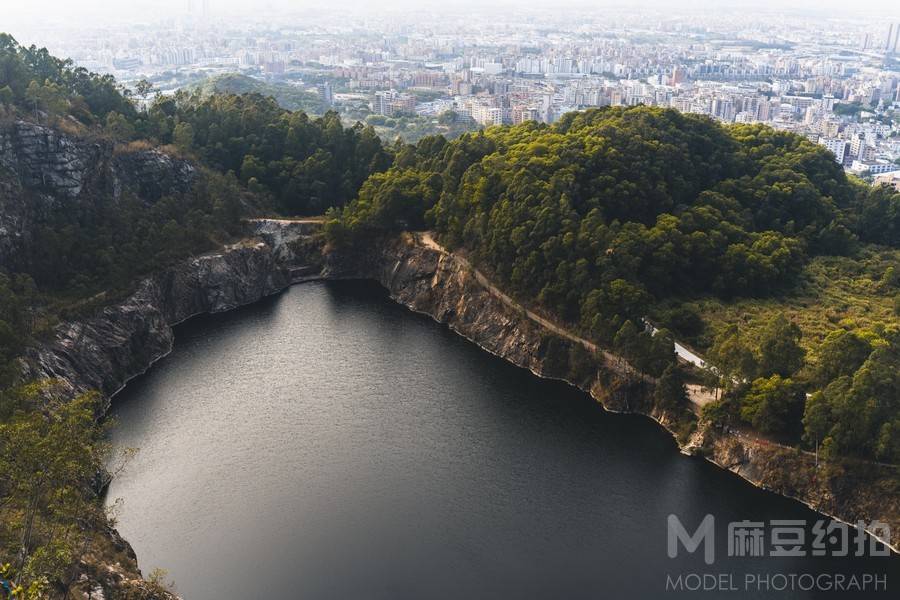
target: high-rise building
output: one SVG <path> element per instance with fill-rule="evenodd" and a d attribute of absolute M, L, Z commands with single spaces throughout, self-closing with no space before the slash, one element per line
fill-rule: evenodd
<path fill-rule="evenodd" d="M 819 139 L 818 143 L 832 152 L 835 156 L 835 161 L 840 164 L 843 163 L 845 156 L 847 144 L 845 140 L 833 138 L 823 138 L 825 137 Z"/>
<path fill-rule="evenodd" d="M 330 82 L 327 81 L 322 83 L 318 84 L 317 89 L 320 97 L 323 103 L 327 106 L 332 106 L 334 102 L 333 101 L 333 95 L 332 88 Z"/>
<path fill-rule="evenodd" d="M 385 91 L 376 91 L 371 110 L 377 114 L 387 116 L 392 116 L 399 113 L 410 114 L 415 112 L 415 96 L 403 93 L 399 93 L 394 90 L 389 90 Z"/>

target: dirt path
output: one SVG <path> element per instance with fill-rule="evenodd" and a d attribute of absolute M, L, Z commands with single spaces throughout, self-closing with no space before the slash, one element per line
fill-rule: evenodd
<path fill-rule="evenodd" d="M 639 371 L 630 367 L 624 359 L 601 348 L 594 343 L 577 335 L 558 324 L 528 309 L 502 291 L 464 257 L 458 254 L 453 254 L 435 241 L 431 232 L 426 231 L 415 234 L 418 240 L 425 246 L 446 255 L 451 255 L 473 272 L 477 282 L 507 306 L 515 311 L 523 314 L 530 320 L 559 336 L 578 344 L 593 353 L 600 354 L 609 365 L 618 370 L 630 368 L 633 374 Z M 640 375 L 647 380 L 656 381 L 651 376 L 644 374 Z"/>
<path fill-rule="evenodd" d="M 255 218 L 247 219 L 248 222 L 271 222 L 281 224 L 289 224 L 293 223 L 304 224 L 320 224 L 325 222 L 326 218 L 325 216 L 317 216 L 313 217 L 293 218 Z"/>
<path fill-rule="evenodd" d="M 419 242 L 428 248 L 446 255 L 451 255 L 474 273 L 477 282 L 514 311 L 521 313 L 534 322 L 559 336 L 581 345 L 588 350 L 601 355 L 609 366 L 618 370 L 631 369 L 632 373 L 636 372 L 624 359 L 575 334 L 556 323 L 526 308 L 503 292 L 464 257 L 450 252 L 435 241 L 431 232 L 426 231 L 414 234 Z M 695 413 L 699 414 L 703 406 L 718 399 L 719 395 L 715 389 L 704 387 L 698 384 L 686 384 L 688 395 Z M 742 428 L 728 431 L 734 436 L 743 440 L 794 451 L 798 450 L 808 457 L 815 458 L 815 453 L 777 442 L 762 435 Z M 678 351 L 680 344 L 676 343 L 676 352 L 683 361 L 703 367 L 708 364 L 701 357 L 686 349 L 687 356 Z M 898 469 L 900 466 L 872 461 L 862 462 Z M 642 375 L 646 380 L 656 381 L 648 375 Z"/>
<path fill-rule="evenodd" d="M 458 254 L 454 254 L 436 242 L 430 230 L 414 234 L 419 242 L 426 247 L 446 255 L 452 255 L 473 272 L 478 283 L 511 309 L 522 314 L 535 323 L 559 336 L 581 345 L 586 349 L 603 357 L 608 366 L 620 371 L 629 370 L 633 373 L 638 372 L 622 358 L 575 334 L 557 323 L 526 308 L 502 291 L 481 272 L 472 266 L 466 258 Z M 716 391 L 697 384 L 686 385 L 693 411 L 698 414 L 704 406 L 717 399 Z M 676 351 L 682 360 L 702 367 L 707 364 L 698 356 L 691 352 L 689 357 L 677 351 L 680 345 L 676 343 Z M 655 379 L 642 373 L 644 380 L 655 381 Z"/>

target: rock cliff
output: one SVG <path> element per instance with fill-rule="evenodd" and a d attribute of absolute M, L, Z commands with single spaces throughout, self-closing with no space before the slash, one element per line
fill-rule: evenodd
<path fill-rule="evenodd" d="M 156 150 L 142 147 L 118 146 L 107 140 L 66 134 L 57 129 L 25 121 L 16 121 L 11 123 L 0 123 L 0 261 L 6 263 L 14 258 L 15 250 L 29 241 L 30 224 L 40 220 L 56 203 L 69 203 L 88 208 L 101 202 L 116 202 L 127 192 L 147 203 L 153 203 L 165 195 L 183 192 L 190 188 L 197 172 L 188 161 L 170 156 Z"/>
<path fill-rule="evenodd" d="M 672 433 L 683 452 L 700 456 L 742 477 L 755 485 L 798 500 L 823 513 L 852 524 L 862 521 L 867 525 L 877 520 L 890 526 L 892 547 L 896 550 L 900 545 L 900 480 L 896 468 L 864 462 L 821 463 L 817 468 L 815 456 L 744 434 L 704 427 L 689 436 L 683 435 L 683 424 L 673 420 L 653 403 L 651 383 L 623 375 L 610 367 L 609 361 L 598 357 L 596 375 L 581 377 L 554 368 L 548 359 L 543 341 L 549 332 L 520 310 L 513 309 L 484 285 L 465 261 L 421 244 L 413 235 L 382 242 L 379 251 L 346 256 L 330 255 L 325 273 L 332 277 L 358 277 L 374 279 L 386 288 L 394 300 L 418 312 L 427 314 L 491 353 L 541 376 L 564 380 L 590 394 L 609 411 L 645 414 Z M 883 531 L 872 531 L 881 538 Z"/>
<path fill-rule="evenodd" d="M 33 378 L 53 378 L 73 394 L 89 390 L 98 390 L 109 397 L 133 377 L 144 372 L 151 364 L 170 351 L 174 341 L 172 326 L 196 314 L 220 312 L 254 302 L 289 285 L 288 274 L 274 258 L 271 247 L 262 242 L 250 242 L 228 247 L 222 251 L 187 260 L 161 273 L 142 280 L 135 291 L 123 301 L 104 307 L 88 318 L 61 323 L 48 341 L 30 350 L 26 359 L 26 373 Z"/>
<path fill-rule="evenodd" d="M 57 380 L 70 395 L 96 389 L 108 397 L 117 391 L 130 379 L 144 372 L 154 362 L 171 351 L 174 340 L 172 326 L 198 314 L 222 312 L 257 301 L 290 286 L 292 273 L 303 267 L 317 274 L 322 264 L 321 238 L 317 234 L 321 226 L 315 223 L 260 219 L 248 223 L 248 238 L 219 251 L 184 260 L 172 267 L 138 282 L 134 292 L 121 301 L 108 304 L 86 317 L 64 322 L 55 327 L 50 337 L 29 350 L 24 361 L 25 374 L 30 378 Z"/>

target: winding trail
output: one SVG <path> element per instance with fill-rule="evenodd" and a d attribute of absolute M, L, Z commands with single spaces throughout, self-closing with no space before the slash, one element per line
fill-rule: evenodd
<path fill-rule="evenodd" d="M 503 292 L 463 256 L 451 252 L 436 242 L 431 231 L 413 233 L 418 242 L 428 248 L 445 255 L 452 256 L 473 272 L 477 282 L 514 311 L 521 313 L 540 326 L 593 352 L 601 354 L 608 364 L 620 370 L 631 369 L 632 373 L 639 373 L 622 358 L 600 348 L 595 344 L 575 334 L 558 324 L 526 308 Z M 784 444 L 768 438 L 753 430 L 729 427 L 725 429 L 726 434 L 750 446 L 767 446 L 793 452 L 798 452 L 819 468 L 819 454 L 798 447 Z M 686 384 L 692 411 L 699 415 L 703 406 L 718 399 L 718 391 L 703 387 L 697 384 Z M 703 369 L 717 370 L 700 356 L 675 340 L 674 345 L 678 359 Z M 900 470 L 900 465 L 861 460 L 858 463 Z M 866 530 L 872 535 L 884 542 L 896 553 L 898 548 L 873 530 Z M 723 468 L 741 474 L 742 464 Z M 653 335 L 658 331 L 651 323 L 644 322 Z M 645 380 L 656 381 L 648 375 L 640 374 Z M 804 502 L 813 509 L 820 510 L 805 502 Z"/>
<path fill-rule="evenodd" d="M 640 372 L 630 366 L 625 359 L 606 350 L 591 341 L 579 336 L 562 326 L 528 309 L 502 291 L 463 256 L 452 253 L 437 242 L 429 230 L 413 234 L 422 245 L 445 255 L 451 255 L 473 272 L 477 282 L 507 306 L 515 311 L 523 314 L 532 321 L 557 335 L 582 346 L 589 351 L 601 355 L 609 366 L 618 370 L 629 370 L 632 374 Z M 692 410 L 698 415 L 703 406 L 717 399 L 715 391 L 696 384 L 687 384 L 688 397 L 692 404 Z M 680 344 L 675 343 L 676 351 L 680 359 L 704 368 L 706 364 L 702 359 Z M 655 382 L 655 378 L 643 373 L 639 375 L 646 381 Z"/>
<path fill-rule="evenodd" d="M 510 308 L 525 315 L 534 322 L 560 336 L 573 342 L 581 344 L 587 350 L 602 355 L 606 362 L 615 368 L 629 368 L 633 374 L 638 372 L 622 358 L 577 335 L 558 324 L 526 308 L 503 292 L 464 257 L 459 254 L 453 253 L 437 243 L 430 231 L 413 233 L 421 244 L 444 255 L 451 255 L 474 273 L 477 282 Z M 743 429 L 730 428 L 728 433 L 740 439 L 791 450 L 799 451 L 808 456 L 815 457 L 815 453 L 772 440 L 756 432 Z M 695 413 L 699 413 L 702 407 L 718 398 L 716 391 L 696 384 L 687 384 L 688 395 Z M 680 360 L 703 368 L 715 369 L 700 356 L 676 341 L 675 350 Z M 876 461 L 863 461 L 867 463 L 896 469 L 900 466 Z M 655 378 L 645 374 L 640 374 L 646 381 L 655 382 Z M 655 334 L 658 330 L 648 323 L 649 330 Z"/>

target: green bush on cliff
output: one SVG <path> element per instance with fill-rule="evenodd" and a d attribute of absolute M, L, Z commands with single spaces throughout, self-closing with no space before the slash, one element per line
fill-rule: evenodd
<path fill-rule="evenodd" d="M 67 591 L 74 582 L 74 564 L 91 552 L 94 533 L 106 523 L 106 517 L 94 485 L 94 478 L 103 469 L 107 448 L 103 440 L 103 428 L 98 422 L 98 396 L 90 393 L 66 402 L 47 401 L 46 390 L 33 385 L 6 392 L 4 396 L 6 416 L 0 423 L 0 483 L 3 517 L 0 521 L 0 564 L 7 564 L 5 577 L 21 588 L 25 598 L 42 598 L 52 585 Z"/>

